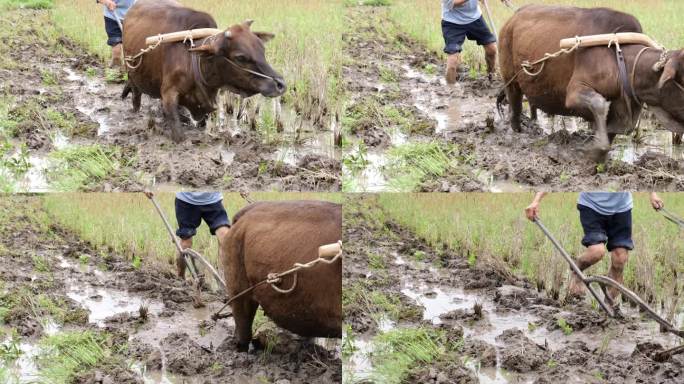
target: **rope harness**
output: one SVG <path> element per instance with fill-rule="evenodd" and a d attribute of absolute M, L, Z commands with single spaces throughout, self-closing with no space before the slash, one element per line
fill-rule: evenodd
<path fill-rule="evenodd" d="M 342 257 L 342 249 L 333 257 L 329 259 L 324 257 L 319 257 L 307 263 L 295 263 L 291 269 L 278 273 L 269 273 L 265 279 L 238 293 L 229 299 L 212 317 L 214 321 L 231 316 L 230 314 L 221 314 L 222 311 L 234 301 L 243 296 L 251 292 L 258 287 L 268 283 L 274 291 L 283 294 L 288 294 L 294 291 L 297 285 L 298 272 L 305 269 L 309 269 L 319 264 L 329 265 L 334 263 Z M 282 279 L 289 275 L 293 275 L 293 282 L 291 287 L 284 289 L 278 286 L 282 281 Z"/>

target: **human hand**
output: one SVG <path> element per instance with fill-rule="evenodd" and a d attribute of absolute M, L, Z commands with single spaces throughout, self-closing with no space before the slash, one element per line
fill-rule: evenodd
<path fill-rule="evenodd" d="M 539 212 L 539 202 L 535 200 L 526 208 L 525 209 L 525 214 L 529 221 L 534 221 L 538 218 Z"/>
<path fill-rule="evenodd" d="M 655 210 L 659 210 L 663 208 L 664 208 L 664 201 L 656 194 L 658 193 L 653 192 L 650 197 L 650 201 L 652 206 Z"/>
<path fill-rule="evenodd" d="M 147 196 L 150 200 L 151 199 L 154 197 L 154 193 L 148 190 L 146 190 L 142 192 L 146 195 L 146 198 Z"/>
<path fill-rule="evenodd" d="M 467 0 L 453 0 L 453 6 L 454 8 L 463 6 L 464 5 L 469 1 Z"/>
<path fill-rule="evenodd" d="M 114 11 L 117 7 L 117 5 L 115 1 L 111 0 L 100 0 L 101 3 L 107 7 L 110 11 Z"/>

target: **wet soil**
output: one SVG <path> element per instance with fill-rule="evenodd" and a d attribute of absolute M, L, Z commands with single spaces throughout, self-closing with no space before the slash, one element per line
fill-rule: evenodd
<path fill-rule="evenodd" d="M 41 336 L 66 331 L 91 330 L 108 336 L 115 355 L 113 359 L 81 374 L 74 382 L 79 383 L 265 383 L 332 383 L 341 381 L 341 362 L 339 358 L 339 344 L 334 340 L 317 340 L 313 343 L 276 327 L 272 322 L 265 321 L 255 329 L 255 338 L 272 347 L 269 351 L 253 350 L 248 353 L 237 353 L 233 338 L 234 324 L 231 318 L 213 321 L 210 316 L 223 306 L 221 294 L 202 290 L 198 307 L 196 292 L 191 283 L 173 276 L 173 266 L 144 263 L 141 269 L 134 268 L 131 262 L 106 249 L 96 249 L 73 234 L 36 218 L 45 219 L 39 197 L 16 196 L 0 205 L 0 227 L 5 235 L 0 241 L 0 257 L 3 262 L 0 279 L 3 283 L 0 297 L 9 297 L 23 291 L 29 301 L 45 296 L 64 307 L 67 314 L 59 317 L 18 306 L 13 309 L 0 330 L 4 342 L 8 332 L 16 328 L 26 353 L 9 369 L 23 380 L 35 378 L 40 369 L 32 359 Z M 43 261 L 40 269 L 36 267 L 36 257 Z M 8 207 L 15 207 L 13 213 L 7 218 Z"/>
<path fill-rule="evenodd" d="M 351 290 L 360 287 L 371 296 L 381 294 L 388 297 L 398 297 L 403 309 L 394 313 L 384 312 L 382 306 L 362 305 L 350 299 L 344 302 L 345 323 L 359 348 L 343 362 L 343 370 L 358 379 L 369 378 L 373 370 L 373 337 L 395 329 L 426 327 L 443 330 L 458 348 L 460 357 L 445 359 L 439 357 L 430 364 L 421 364 L 413 368 L 405 382 L 458 383 L 678 383 L 684 381 L 684 356 L 677 356 L 664 363 L 655 362 L 651 357 L 653 349 L 659 351 L 680 345 L 682 340 L 672 335 L 660 333 L 658 325 L 623 303 L 624 320 L 609 319 L 587 304 L 563 304 L 536 291 L 530 283 L 483 263 L 470 265 L 467 250 L 453 251 L 440 246 L 433 247 L 384 216 L 372 195 L 348 198 L 345 204 L 344 238 L 347 258 L 344 267 L 345 296 L 350 298 Z"/>
<path fill-rule="evenodd" d="M 338 191 L 340 175 L 339 156 L 334 145 L 332 123 L 311 123 L 281 105 L 279 100 L 272 102 L 249 99 L 245 112 L 239 117 L 232 96 L 223 93 L 218 100 L 219 110 L 210 120 L 206 128 L 199 128 L 189 119 L 185 124 L 186 140 L 176 145 L 171 139 L 160 109 L 160 101 L 143 96 L 141 112 L 133 113 L 130 99 L 122 101 L 120 97 L 124 84 L 105 80 L 110 74 L 101 61 L 65 37 L 59 35 L 47 11 L 16 10 L 4 13 L 2 19 L 9 27 L 2 38 L 9 47 L 0 76 L 0 93 L 11 95 L 15 99 L 10 111 L 19 111 L 27 105 L 34 105 L 36 109 L 19 124 L 16 140 L 27 145 L 33 170 L 20 187 L 29 191 L 51 190 L 42 171 L 49 166 L 47 155 L 58 146 L 55 137 L 63 129 L 45 113 L 48 109 L 73 117 L 75 128 L 62 133 L 62 148 L 98 144 L 117 150 L 113 160 L 118 162 L 117 172 L 86 188 L 94 190 L 134 191 L 147 187 L 182 186 L 189 188 L 211 187 L 236 190 L 323 191 Z M 266 134 L 258 128 L 262 118 L 258 111 L 269 108 L 279 111 L 275 117 L 277 132 Z"/>
<path fill-rule="evenodd" d="M 350 25 L 356 26 L 345 38 L 348 53 L 353 59 L 345 69 L 345 79 L 353 101 L 348 117 L 370 99 L 382 106 L 391 105 L 406 114 L 402 122 L 386 121 L 368 112 L 367 121 L 355 122 L 348 131 L 353 143 L 362 143 L 368 148 L 365 157 L 370 163 L 362 172 L 355 171 L 345 163 L 344 179 L 359 179 L 349 189 L 370 192 L 392 189 L 386 169 L 388 149 L 411 143 L 436 141 L 445 145 L 455 145 L 464 153 L 458 165 L 441 175 L 426 178 L 415 189 L 421 191 L 455 192 L 481 190 L 497 192 L 511 192 L 533 189 L 564 191 L 598 188 L 641 190 L 682 190 L 684 186 L 684 157 L 680 146 L 673 145 L 672 135 L 665 131 L 647 112 L 643 118 L 641 144 L 636 144 L 630 136 L 618 136 L 606 163 L 598 166 L 582 153 L 591 144 L 592 134 L 586 123 L 574 118 L 551 118 L 541 113 L 537 122 L 524 118 L 524 133 L 513 132 L 506 116 L 501 116 L 496 109 L 496 97 L 503 85 L 499 79 L 489 80 L 463 65 L 459 83 L 448 87 L 443 79 L 443 60 L 420 44 L 400 33 L 396 36 L 387 32 L 395 29 L 384 7 L 353 7 L 349 12 Z M 359 156 L 358 146 L 351 146 L 344 156 Z"/>

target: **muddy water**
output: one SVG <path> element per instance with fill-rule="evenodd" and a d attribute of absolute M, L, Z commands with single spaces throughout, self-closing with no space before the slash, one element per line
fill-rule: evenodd
<path fill-rule="evenodd" d="M 504 331 L 513 329 L 522 331 L 524 335 L 537 345 L 544 346 L 552 353 L 576 342 L 585 344 L 589 350 L 601 350 L 616 356 L 630 356 L 639 343 L 649 342 L 658 343 L 668 348 L 681 345 L 681 338 L 668 334 L 661 333 L 657 324 L 649 319 L 643 318 L 637 309 L 623 305 L 623 313 L 633 324 L 615 323 L 602 332 L 591 331 L 587 332 L 579 331 L 566 335 L 560 329 L 550 330 L 543 326 L 544 319 L 534 314 L 536 310 L 556 312 L 554 308 L 541 305 L 531 305 L 520 311 L 510 310 L 502 310 L 494 301 L 492 295 L 477 291 L 466 291 L 458 287 L 429 283 L 409 273 L 403 273 L 401 293 L 423 308 L 423 320 L 438 326 L 447 320 L 439 318 L 452 311 L 459 310 L 471 311 L 475 305 L 482 305 L 483 320 L 472 322 L 458 322 L 463 328 L 464 338 L 468 340 L 478 339 L 496 347 L 496 366 L 482 368 L 474 361 L 466 361 L 465 366 L 476 375 L 480 383 L 504 384 L 509 383 L 532 383 L 539 377 L 535 372 L 525 373 L 516 373 L 510 372 L 501 366 L 500 355 L 506 346 L 502 341 L 497 339 Z M 373 367 L 370 357 L 374 353 L 373 334 L 365 334 L 354 338 L 354 344 L 357 349 L 350 359 L 346 368 L 356 380 L 372 377 Z M 433 277 L 441 276 L 429 281 L 449 280 L 444 272 L 424 263 L 408 261 L 393 252 L 394 265 L 409 266 L 412 271 L 429 271 Z M 379 333 L 386 332 L 402 325 L 383 319 L 377 320 Z M 515 292 L 522 289 L 514 286 L 504 286 L 497 289 L 501 292 Z M 682 327 L 684 320 L 684 313 L 680 313 L 675 322 L 676 327 Z M 574 313 L 561 311 L 557 316 L 561 318 L 571 318 Z"/>

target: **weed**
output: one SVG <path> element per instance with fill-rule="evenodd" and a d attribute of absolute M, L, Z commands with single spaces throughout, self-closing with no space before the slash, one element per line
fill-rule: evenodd
<path fill-rule="evenodd" d="M 34 269 L 39 272 L 49 272 L 50 270 L 50 266 L 46 256 L 42 256 L 34 255 L 32 257 L 33 266 L 34 264 Z"/>
<path fill-rule="evenodd" d="M 81 254 L 79 257 L 79 263 L 82 265 L 86 265 L 89 263 L 90 257 L 89 255 L 85 254 Z"/>
<path fill-rule="evenodd" d="M 409 143 L 396 147 L 391 148 L 387 153 L 388 158 L 386 168 L 386 173 L 390 178 L 390 186 L 397 191 L 413 191 L 423 182 L 429 179 L 440 177 L 446 174 L 448 169 L 458 167 L 459 152 L 456 146 L 435 142 L 424 143 L 420 142 Z"/>
<path fill-rule="evenodd" d="M 352 356 L 358 349 L 355 344 L 355 335 L 353 330 L 350 324 L 343 324 L 344 331 L 344 335 L 342 343 L 341 351 L 343 358 L 348 358 Z"/>
<path fill-rule="evenodd" d="M 118 149 L 101 146 L 96 144 L 86 146 L 70 147 L 51 152 L 49 156 L 51 160 L 50 166 L 46 171 L 47 179 L 57 190 L 64 191 L 71 191 L 81 189 L 89 189 L 93 185 L 97 184 L 110 177 L 123 166 L 119 160 L 120 156 Z"/>
<path fill-rule="evenodd" d="M 370 162 L 367 158 L 367 147 L 362 143 L 364 142 L 359 142 L 356 151 L 350 152 L 344 155 L 342 162 L 345 169 L 349 171 L 353 175 L 355 175 L 362 171 L 368 166 Z"/>
<path fill-rule="evenodd" d="M 8 340 L 6 340 L 0 344 L 0 360 L 6 363 L 14 361 L 21 356 L 22 352 L 19 346 L 21 341 L 19 336 L 15 329 L 13 330 Z"/>
<path fill-rule="evenodd" d="M 0 9 L 14 9 L 18 8 L 39 9 L 48 9 L 54 6 L 54 0 L 0 0 Z"/>
<path fill-rule="evenodd" d="M 446 338 L 443 331 L 425 327 L 409 328 L 395 329 L 377 336 L 373 340 L 375 351 L 372 356 L 373 366 L 372 376 L 374 381 L 391 384 L 404 382 L 411 370 L 420 365 L 428 365 L 439 358 L 449 358 L 448 353 L 450 349 L 446 344 Z"/>
<path fill-rule="evenodd" d="M 90 78 L 95 77 L 97 74 L 97 69 L 94 67 L 88 67 L 85 71 L 86 76 Z"/>
<path fill-rule="evenodd" d="M 140 256 L 138 255 L 134 255 L 131 264 L 135 270 L 139 270 L 142 264 L 142 260 Z"/>
<path fill-rule="evenodd" d="M 48 70 L 41 70 L 41 79 L 43 84 L 47 86 L 53 86 L 58 84 L 58 81 L 56 75 L 52 72 Z"/>
<path fill-rule="evenodd" d="M 384 259 L 382 255 L 375 253 L 369 253 L 368 256 L 368 262 L 369 268 L 376 270 L 379 270 L 387 268 L 386 267 Z"/>
<path fill-rule="evenodd" d="M 91 368 L 96 367 L 103 361 L 111 357 L 111 352 L 106 348 L 103 337 L 90 331 L 75 331 L 71 332 L 64 332 L 42 339 L 40 343 L 41 351 L 37 359 L 41 367 L 40 375 L 43 380 L 52 383 L 59 384 L 72 382 L 78 373 L 83 372 Z"/>
<path fill-rule="evenodd" d="M 379 71 L 381 80 L 386 83 L 394 83 L 398 82 L 399 78 L 399 76 L 395 71 L 390 68 L 384 66 L 380 66 Z"/>
<path fill-rule="evenodd" d="M 558 318 L 557 323 L 557 324 L 566 336 L 572 335 L 573 329 L 567 322 L 564 318 Z"/>
<path fill-rule="evenodd" d="M 424 261 L 427 255 L 424 251 L 418 250 L 416 250 L 413 254 L 414 259 L 419 262 Z"/>

